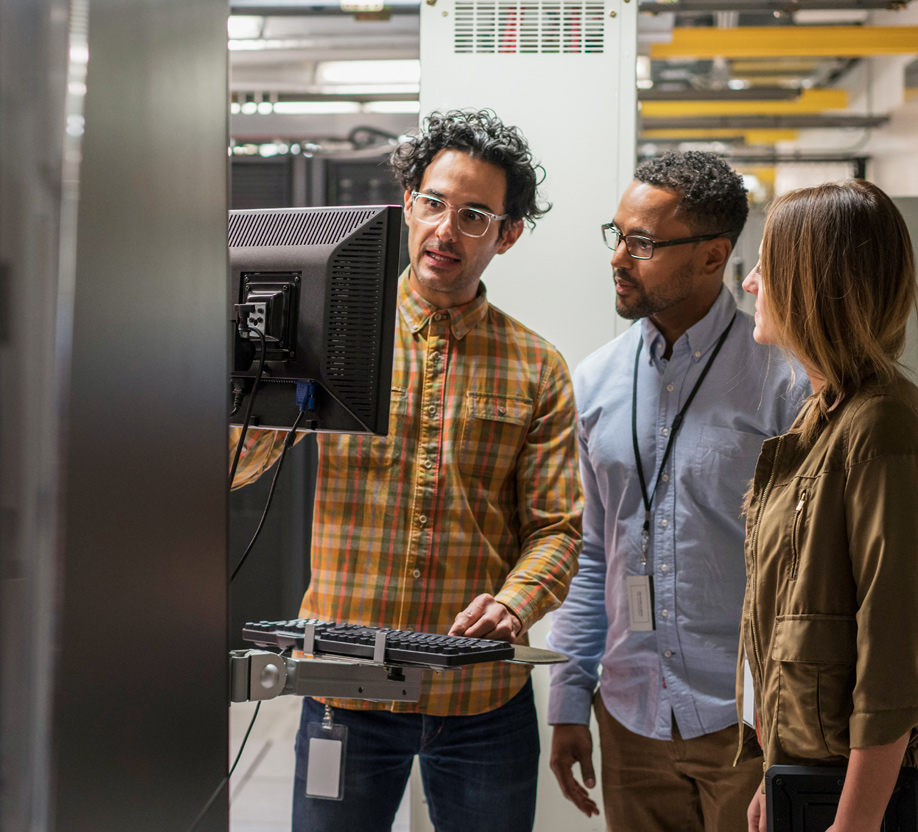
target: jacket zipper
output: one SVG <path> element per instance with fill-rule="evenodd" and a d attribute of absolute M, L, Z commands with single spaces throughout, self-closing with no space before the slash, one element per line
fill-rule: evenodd
<path fill-rule="evenodd" d="M 751 629 L 754 657 L 758 673 L 761 678 L 763 664 L 761 659 L 756 622 L 757 578 L 757 551 L 759 526 L 763 510 L 776 476 L 776 467 L 784 435 L 778 438 L 769 479 L 761 496 L 752 533 L 753 537 L 751 547 L 753 567 L 752 606 Z"/>
<path fill-rule="evenodd" d="M 807 490 L 803 490 L 796 506 L 792 532 L 792 557 L 791 580 L 796 580 L 798 572 L 799 558 L 799 533 L 807 497 Z"/>

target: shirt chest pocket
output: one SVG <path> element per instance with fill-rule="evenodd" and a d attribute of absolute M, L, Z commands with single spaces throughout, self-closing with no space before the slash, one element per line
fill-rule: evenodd
<path fill-rule="evenodd" d="M 342 436 L 339 441 L 346 445 L 346 456 L 350 464 L 372 468 L 391 467 L 400 456 L 401 452 L 402 438 L 405 429 L 404 424 L 407 413 L 408 399 L 407 391 L 400 388 L 392 388 L 390 394 L 389 428 L 387 436 Z"/>
<path fill-rule="evenodd" d="M 738 517 L 742 510 L 744 493 L 755 471 L 755 465 L 764 440 L 761 435 L 720 427 L 707 425 L 702 428 L 695 454 L 692 473 L 694 489 L 694 497 L 698 503 L 728 514 L 732 517 Z"/>
<path fill-rule="evenodd" d="M 459 469 L 464 473 L 481 478 L 506 478 L 515 466 L 516 458 L 526 437 L 532 414 L 532 402 L 528 399 L 469 392 L 465 403 L 458 452 Z"/>

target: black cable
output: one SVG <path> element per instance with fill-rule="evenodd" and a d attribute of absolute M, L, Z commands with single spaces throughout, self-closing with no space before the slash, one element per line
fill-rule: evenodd
<path fill-rule="evenodd" d="M 198 825 L 219 795 L 223 789 L 228 783 L 240 760 L 250 734 L 260 709 L 261 701 L 259 701 L 256 706 L 255 710 L 235 760 L 227 775 L 221 782 L 204 807 L 188 829 L 188 832 L 194 832 Z"/>
<path fill-rule="evenodd" d="M 252 390 L 250 394 L 244 417 L 240 436 L 236 447 L 229 477 L 229 485 L 231 490 L 246 435 L 251 420 L 254 403 L 264 371 L 266 356 L 266 343 L 264 333 L 259 329 L 241 325 L 240 329 L 254 332 L 258 335 L 260 343 L 260 352 L 258 369 Z"/>
<path fill-rule="evenodd" d="M 231 577 L 231 583 L 235 578 L 251 551 L 263 528 L 273 497 L 283 462 L 287 451 L 294 443 L 298 426 L 305 415 L 305 411 L 301 410 L 284 440 L 282 450 L 278 460 L 262 516 L 251 540 L 243 555 L 233 571 Z"/>

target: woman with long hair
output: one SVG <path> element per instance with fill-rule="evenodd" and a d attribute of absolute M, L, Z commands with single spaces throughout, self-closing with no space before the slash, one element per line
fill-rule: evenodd
<path fill-rule="evenodd" d="M 755 340 L 783 346 L 805 368 L 814 389 L 790 433 L 764 443 L 748 501 L 746 551 L 747 582 L 742 621 L 742 647 L 738 673 L 738 707 L 742 716 L 744 660 L 751 671 L 759 732 L 767 767 L 776 764 L 848 766 L 832 832 L 872 832 L 878 830 L 901 766 L 918 766 L 918 494 L 918 389 L 898 367 L 916 294 L 914 254 L 903 218 L 885 192 L 865 181 L 851 180 L 793 191 L 776 200 L 767 218 L 759 263 L 742 285 L 756 297 Z M 748 812 L 749 832 L 766 830 L 764 793 L 755 795 Z"/>

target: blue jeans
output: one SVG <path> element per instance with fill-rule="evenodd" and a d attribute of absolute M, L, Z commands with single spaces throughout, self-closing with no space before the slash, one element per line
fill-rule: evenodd
<path fill-rule="evenodd" d="M 438 717 L 422 714 L 334 709 L 334 722 L 348 727 L 345 767 L 344 800 L 338 801 L 306 797 L 306 725 L 322 721 L 325 705 L 305 697 L 296 746 L 297 759 L 293 803 L 293 832 L 389 832 L 409 778 L 413 757 L 419 754 L 421 772 L 431 819 L 437 832 L 531 832 L 534 821 L 539 750 L 539 738 L 531 681 L 510 702 L 493 711 L 479 715 Z"/>

